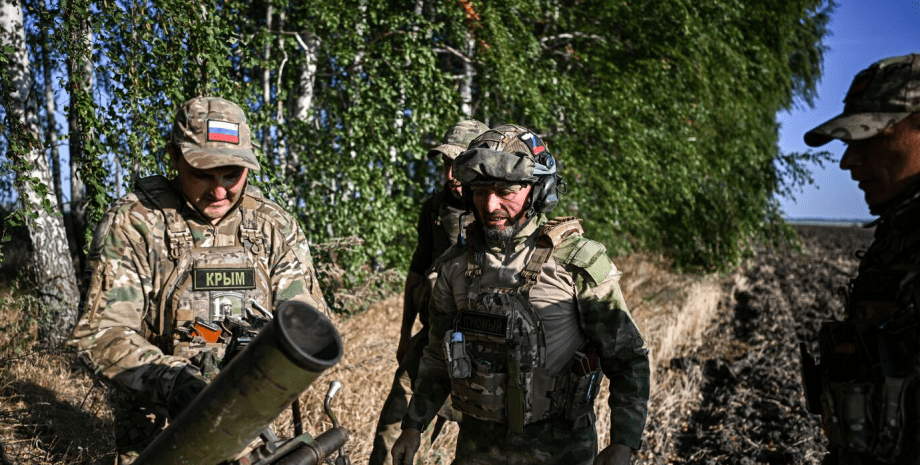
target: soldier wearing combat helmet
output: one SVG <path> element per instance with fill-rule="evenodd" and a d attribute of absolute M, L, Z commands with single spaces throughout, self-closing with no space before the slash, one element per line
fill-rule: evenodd
<path fill-rule="evenodd" d="M 81 305 L 82 317 L 73 333 L 73 342 L 89 367 L 114 387 L 116 444 L 120 463 L 130 463 L 164 426 L 166 418 L 175 418 L 220 369 L 229 339 L 228 327 L 243 333 L 253 331 L 282 300 L 299 300 L 325 311 L 306 239 L 294 218 L 247 183 L 249 170 L 259 170 L 246 117 L 238 105 L 218 97 L 198 97 L 185 102 L 177 111 L 167 149 L 177 177 L 150 176 L 136 182 L 134 191 L 113 203 L 96 230 L 88 259 L 85 297 Z"/>
<path fill-rule="evenodd" d="M 809 146 L 821 146 L 836 138 L 848 144 L 839 166 L 849 171 L 863 192 L 871 213 L 880 217 L 875 221 L 874 241 L 861 258 L 857 276 L 846 285 L 845 320 L 824 323 L 819 334 L 820 364 L 816 368 L 807 353 L 804 360 L 806 391 L 809 409 L 822 415 L 824 430 L 830 442 L 824 464 L 920 464 L 920 346 L 920 300 L 920 156 L 920 53 L 882 59 L 856 75 L 845 98 L 844 112 L 805 134 Z"/>
<path fill-rule="evenodd" d="M 392 450 L 395 464 L 411 464 L 418 447 L 420 434 L 447 398 L 462 413 L 455 464 L 521 463 L 544 464 L 627 464 L 640 443 L 647 415 L 649 388 L 648 349 L 626 306 L 618 284 L 620 274 L 599 243 L 584 238 L 579 218 L 565 217 L 548 220 L 545 214 L 557 204 L 561 181 L 554 159 L 536 133 L 516 125 L 501 125 L 482 134 L 455 160 L 454 169 L 461 182 L 466 206 L 476 218 L 467 229 L 467 243 L 455 245 L 437 260 L 438 275 L 430 307 L 430 340 L 421 362 L 416 388 L 402 424 L 402 432 Z M 598 455 L 593 403 L 603 375 L 610 378 L 611 444 Z"/>
<path fill-rule="evenodd" d="M 380 414 L 369 464 L 378 465 L 391 462 L 390 447 L 399 433 L 399 425 L 405 413 L 417 372 L 423 349 L 428 343 L 428 306 L 431 290 L 437 275 L 433 267 L 436 259 L 457 241 L 473 217 L 464 214 L 460 182 L 453 175 L 453 161 L 468 145 L 476 137 L 489 129 L 486 125 L 476 120 L 462 120 L 449 129 L 444 136 L 442 143 L 428 152 L 428 159 L 440 159 L 445 177 L 444 187 L 424 202 L 417 226 L 417 243 L 408 272 L 404 293 L 403 315 L 396 357 L 399 364 L 391 389 Z M 426 434 L 424 449 L 428 448 L 445 420 L 454 418 L 446 405 L 438 415 L 437 425 L 430 436 Z M 422 324 L 421 330 L 412 336 L 412 331 L 417 315 Z"/>

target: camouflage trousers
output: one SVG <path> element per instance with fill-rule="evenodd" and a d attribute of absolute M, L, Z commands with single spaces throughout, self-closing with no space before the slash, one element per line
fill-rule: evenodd
<path fill-rule="evenodd" d="M 390 453 L 393 444 L 401 432 L 401 422 L 407 411 L 409 401 L 412 395 L 414 383 L 417 376 L 422 353 L 429 340 L 427 327 L 422 329 L 410 339 L 409 348 L 396 372 L 392 386 L 382 408 L 377 425 L 372 449 L 369 460 L 369 465 L 392 465 L 392 457 Z M 421 436 L 421 444 L 416 457 L 416 464 L 421 465 L 425 463 L 431 447 L 431 437 L 437 423 L 442 425 L 445 420 L 455 421 L 458 416 L 451 411 L 448 403 L 444 405 L 438 415 L 437 422 L 431 422 Z"/>
<path fill-rule="evenodd" d="M 461 420 L 455 455 L 454 465 L 484 465 L 501 464 L 510 465 L 533 464 L 592 465 L 598 453 L 597 435 L 594 428 L 595 418 L 593 412 L 573 422 L 557 419 L 545 420 L 525 427 L 522 433 L 511 433 L 506 424 L 479 420 L 466 416 Z"/>

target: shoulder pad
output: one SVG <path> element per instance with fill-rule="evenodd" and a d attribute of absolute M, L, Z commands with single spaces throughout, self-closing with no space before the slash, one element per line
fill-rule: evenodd
<path fill-rule="evenodd" d="M 607 276 L 613 267 L 613 263 L 606 254 L 606 247 L 598 242 L 590 240 L 579 235 L 569 237 L 554 249 L 553 257 L 567 266 L 573 266 L 582 270 L 588 275 L 595 285 L 601 283 Z"/>
<path fill-rule="evenodd" d="M 145 198 L 160 208 L 178 207 L 181 198 L 173 182 L 161 175 L 153 175 L 135 181 L 135 187 L 139 198 Z"/>
<path fill-rule="evenodd" d="M 252 197 L 259 200 L 263 199 L 263 195 L 260 189 L 256 186 L 251 183 L 247 183 L 247 186 L 245 190 L 245 195 Z"/>
<path fill-rule="evenodd" d="M 574 234 L 579 236 L 583 235 L 584 230 L 581 225 L 581 219 L 573 216 L 567 217 L 558 217 L 545 223 L 542 227 L 540 235 L 547 237 L 554 247 L 562 243 L 563 240 Z"/>

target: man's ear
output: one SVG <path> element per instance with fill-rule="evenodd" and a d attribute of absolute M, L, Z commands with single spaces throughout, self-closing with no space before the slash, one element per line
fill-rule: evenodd
<path fill-rule="evenodd" d="M 169 156 L 170 166 L 174 170 L 178 171 L 179 161 L 179 157 L 181 156 L 181 152 L 179 150 L 171 141 L 166 144 L 167 151 Z"/>

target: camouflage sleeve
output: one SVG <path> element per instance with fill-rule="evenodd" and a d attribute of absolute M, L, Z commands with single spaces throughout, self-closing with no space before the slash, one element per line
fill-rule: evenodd
<path fill-rule="evenodd" d="M 270 263 L 270 271 L 273 290 L 273 298 L 274 306 L 285 300 L 299 300 L 307 303 L 315 307 L 322 312 L 327 313 L 328 309 L 318 282 L 307 240 L 299 225 L 293 217 L 278 208 L 279 217 L 273 222 L 275 226 L 272 231 L 273 243 L 272 257 Z"/>
<path fill-rule="evenodd" d="M 145 237 L 141 232 L 146 230 L 147 225 L 132 222 L 132 211 L 128 208 L 112 208 L 105 216 L 95 232 L 88 259 L 84 298 L 81 307 L 82 318 L 74 329 L 72 341 L 81 357 L 94 372 L 103 376 L 133 397 L 157 404 L 165 404 L 174 378 L 186 364 L 186 359 L 166 355 L 143 337 L 145 315 L 153 315 L 156 309 L 148 297 L 152 294 L 150 269 Z"/>
<path fill-rule="evenodd" d="M 440 265 L 438 276 L 429 307 L 430 328 L 429 333 L 429 343 L 422 356 L 412 398 L 402 425 L 403 429 L 410 427 L 423 431 L 437 413 L 450 394 L 451 386 L 446 366 L 443 342 L 445 334 L 453 327 L 454 316 L 458 310 L 453 299 L 453 294 L 450 277 L 453 265 L 448 263 Z"/>
<path fill-rule="evenodd" d="M 595 261 L 580 269 L 575 275 L 579 303 L 581 323 L 588 338 L 598 350 L 603 371 L 610 381 L 609 406 L 611 410 L 610 444 L 622 444 L 637 450 L 640 446 L 642 433 L 646 422 L 650 384 L 650 374 L 648 348 L 626 305 L 619 283 L 620 273 L 606 255 L 600 255 Z"/>

